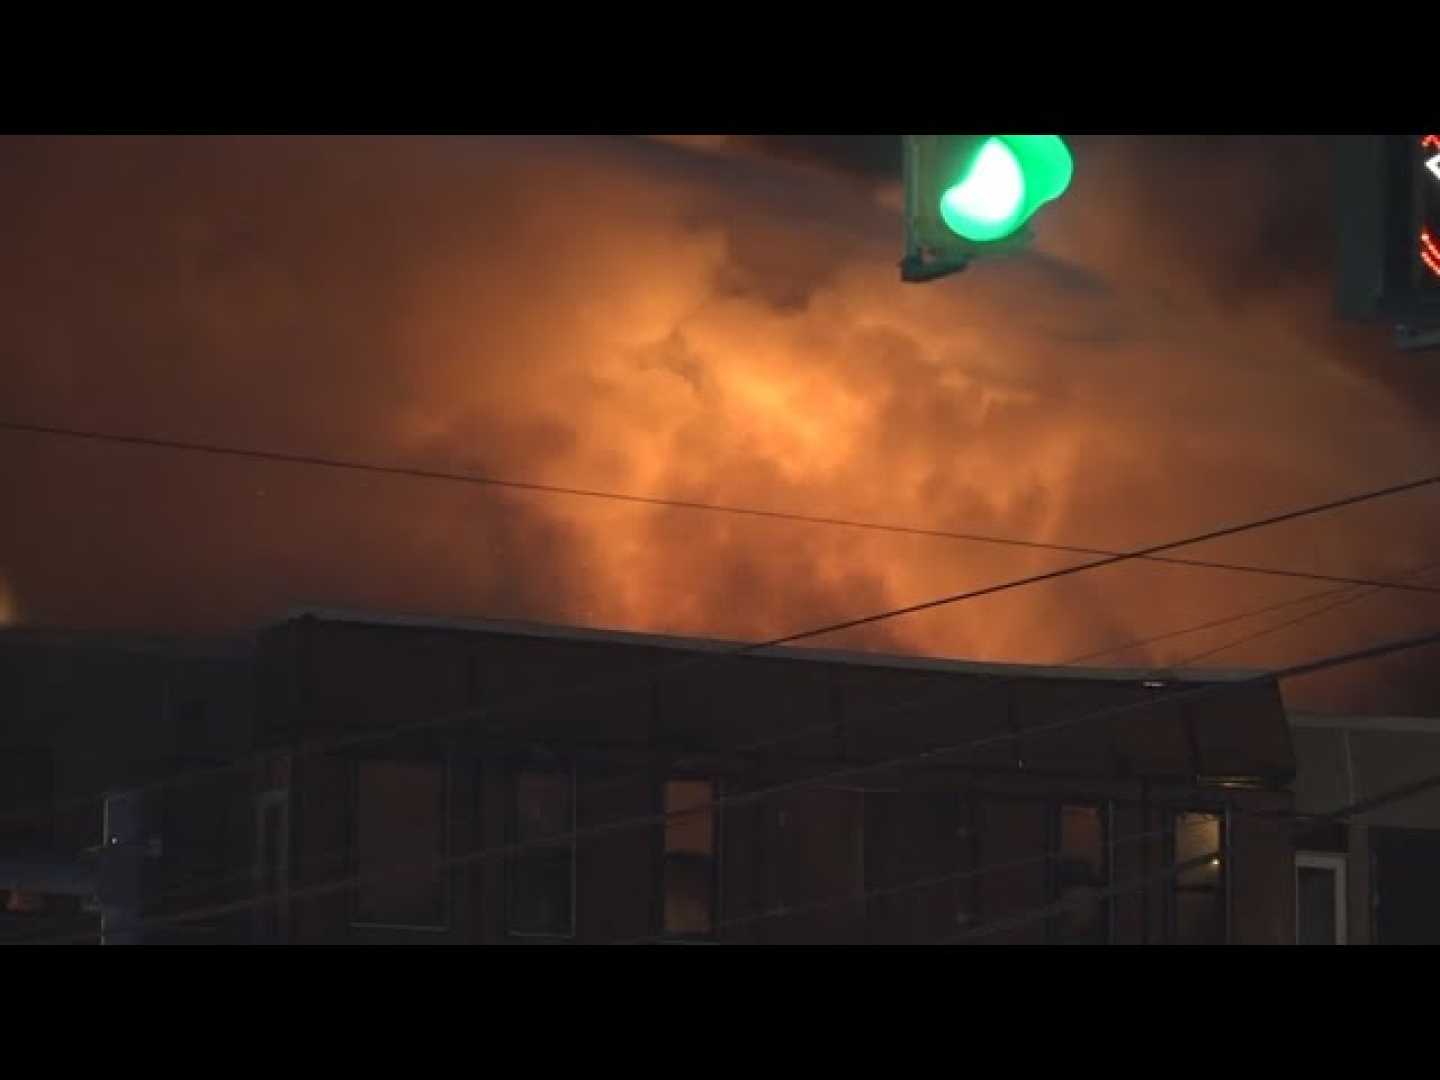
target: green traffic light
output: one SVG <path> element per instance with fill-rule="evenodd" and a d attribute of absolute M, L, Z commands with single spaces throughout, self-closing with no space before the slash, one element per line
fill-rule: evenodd
<path fill-rule="evenodd" d="M 1073 159 L 1063 140 L 1053 135 L 1004 135 L 985 138 L 969 158 L 957 179 L 940 195 L 940 217 L 951 230 L 964 239 L 979 243 L 999 241 L 1015 233 L 1043 204 L 1059 197 L 1068 188 L 1073 174 Z"/>

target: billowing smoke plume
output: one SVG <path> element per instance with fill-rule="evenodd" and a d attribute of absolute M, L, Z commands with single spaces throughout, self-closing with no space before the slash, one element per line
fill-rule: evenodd
<path fill-rule="evenodd" d="M 174 138 L 5 140 L 0 145 L 0 303 L 8 349 L 4 414 L 25 421 L 460 470 L 558 484 L 1115 548 L 1153 543 L 1435 471 L 1437 380 L 1373 332 L 1339 326 L 1330 315 L 1326 151 L 1312 140 L 1080 140 L 1075 187 L 1041 221 L 1042 251 L 924 286 L 900 285 L 893 183 L 761 140 Z M 744 638 L 779 634 L 1077 561 L 1025 550 L 0 433 L 8 518 L 0 555 L 27 621 L 49 624 L 242 631 L 302 604 L 508 617 Z M 1049 663 L 1325 588 L 1320 585 L 1168 566 L 1129 564 L 870 627 L 823 644 Z M 1424 492 L 1192 551 L 1194 556 L 1338 573 L 1397 575 L 1439 560 L 1440 492 Z M 1440 606 L 1409 594 L 1363 600 L 1209 659 L 1219 666 L 1279 663 L 1416 629 L 1440 617 Z M 1307 610 L 1303 607 L 1113 656 L 1125 664 L 1174 662 Z M 1385 680 L 1323 680 L 1326 701 L 1383 706 Z"/>

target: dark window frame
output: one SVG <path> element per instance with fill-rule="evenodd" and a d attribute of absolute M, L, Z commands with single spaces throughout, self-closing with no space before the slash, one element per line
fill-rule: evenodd
<path fill-rule="evenodd" d="M 1114 820 L 1113 805 L 1108 799 L 1074 798 L 1052 803 L 1050 807 L 1047 879 L 1047 891 L 1050 904 L 1059 903 L 1064 899 L 1060 878 L 1060 862 L 1064 854 L 1063 841 L 1063 822 L 1066 808 L 1096 810 L 1099 818 L 1101 869 L 1098 887 L 1105 894 L 1114 885 Z M 1098 901 L 1099 909 L 1100 940 L 1089 944 L 1108 945 L 1113 942 L 1113 897 L 1103 894 Z M 1048 944 L 1072 944 L 1064 939 L 1062 928 L 1063 914 L 1047 919 L 1046 940 Z"/>
<path fill-rule="evenodd" d="M 435 754 L 404 754 L 392 756 L 350 755 L 346 765 L 348 795 L 346 813 L 347 863 L 351 876 L 358 875 L 359 771 L 362 765 L 380 763 L 432 766 L 438 769 L 440 781 L 440 821 L 439 858 L 446 861 L 452 854 L 453 806 L 452 762 L 449 753 Z M 360 884 L 348 890 L 347 926 L 354 931 L 397 931 L 429 934 L 450 933 L 454 927 L 454 875 L 451 867 L 443 864 L 438 874 L 440 894 L 440 920 L 435 924 L 424 924 L 369 920 L 359 918 Z"/>
<path fill-rule="evenodd" d="M 666 821 L 660 822 L 655 843 L 656 884 L 653 902 L 655 937 L 666 943 L 719 943 L 724 919 L 723 890 L 724 813 L 722 805 L 714 805 L 708 809 L 712 817 L 711 830 L 710 887 L 711 926 L 709 931 L 697 933 L 673 932 L 666 927 L 666 903 L 669 856 L 666 846 Z M 678 772 L 665 775 L 658 783 L 654 802 L 660 815 L 667 814 L 666 789 L 673 782 L 695 782 L 710 783 L 712 792 L 711 802 L 718 802 L 725 797 L 725 785 L 722 777 L 712 774 Z"/>
<path fill-rule="evenodd" d="M 1049 903 L 1051 895 L 1054 791 L 1027 790 L 980 784 L 969 791 L 973 804 L 970 821 L 974 834 L 970 840 L 973 864 L 967 875 L 973 879 L 972 895 L 975 899 L 975 918 L 959 932 L 967 935 L 970 927 L 983 927 L 992 922 L 1005 921 L 1018 914 Z M 993 876 L 1026 871 L 1033 866 L 1038 870 L 1040 881 L 1037 893 L 1021 908 L 993 905 Z M 1039 845 L 1017 848 L 1004 842 L 1009 837 L 1002 834 L 997 840 L 1002 807 L 1032 810 L 1039 818 Z M 1049 917 L 1037 918 L 1041 943 L 1049 941 Z M 996 939 L 987 933 L 973 940 L 980 944 L 990 944 Z M 1031 925 L 1027 923 L 1019 928 L 1023 932 Z M 1033 825 L 1032 821 L 1024 824 L 1025 829 Z"/>
<path fill-rule="evenodd" d="M 965 931 L 984 922 L 984 840 L 986 798 L 980 790 L 972 788 L 958 793 L 956 809 L 956 845 L 954 863 L 958 876 L 951 894 L 956 924 L 960 930 Z"/>
<path fill-rule="evenodd" d="M 292 806 L 291 793 L 288 788 L 267 788 L 257 793 L 253 799 L 255 844 L 253 855 L 255 889 L 257 905 L 252 915 L 252 940 L 258 943 L 284 943 L 289 941 L 292 836 L 290 827 Z M 273 849 L 268 826 L 273 816 L 276 826 Z"/>
<path fill-rule="evenodd" d="M 1216 818 L 1218 830 L 1219 871 L 1217 885 L 1213 886 L 1182 885 L 1179 875 L 1172 873 L 1165 883 L 1164 896 L 1164 940 L 1166 944 L 1179 944 L 1177 894 L 1214 892 L 1220 931 L 1220 945 L 1230 945 L 1232 934 L 1229 898 L 1232 885 L 1229 861 L 1226 857 L 1230 850 L 1231 824 L 1227 806 L 1186 805 L 1167 809 L 1164 819 L 1166 824 L 1163 842 L 1164 865 L 1174 868 L 1178 860 L 1176 845 L 1176 832 L 1179 821 L 1185 815 L 1201 815 Z"/>
<path fill-rule="evenodd" d="M 505 832 L 507 847 L 521 843 L 519 793 L 520 777 L 530 774 L 564 776 L 568 782 L 568 837 L 563 840 L 536 846 L 542 849 L 568 849 L 568 878 L 569 884 L 568 927 L 565 931 L 522 929 L 516 927 L 516 899 L 517 877 L 515 869 L 517 862 L 525 857 L 522 851 L 513 851 L 504 863 L 504 933 L 507 938 L 523 940 L 575 941 L 578 936 L 578 852 L 575 834 L 578 822 L 578 769 L 573 761 L 562 762 L 518 763 L 506 770 L 505 787 L 507 804 Z"/>
<path fill-rule="evenodd" d="M 1349 854 L 1344 852 L 1324 851 L 1301 849 L 1295 852 L 1294 863 L 1296 882 L 1296 944 L 1300 944 L 1301 922 L 1301 891 L 1299 881 L 1301 871 L 1305 869 L 1319 870 L 1331 873 L 1333 882 L 1332 905 L 1335 922 L 1335 941 L 1325 944 L 1344 945 L 1348 944 L 1348 914 Z"/>

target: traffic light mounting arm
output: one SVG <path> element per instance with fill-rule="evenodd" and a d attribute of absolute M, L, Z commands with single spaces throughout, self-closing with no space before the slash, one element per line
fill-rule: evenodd
<path fill-rule="evenodd" d="M 972 260 L 967 254 L 936 252 L 926 241 L 932 230 L 922 229 L 917 214 L 930 211 L 921 188 L 925 173 L 926 162 L 922 160 L 922 141 L 926 136 L 902 135 L 902 171 L 904 195 L 904 215 L 906 236 L 904 256 L 900 262 L 901 278 L 903 282 L 925 282 L 964 270 Z"/>
<path fill-rule="evenodd" d="M 964 270 L 971 261 L 967 256 L 939 257 L 928 260 L 918 254 L 913 256 L 908 254 L 900 263 L 902 282 L 925 282 Z"/>

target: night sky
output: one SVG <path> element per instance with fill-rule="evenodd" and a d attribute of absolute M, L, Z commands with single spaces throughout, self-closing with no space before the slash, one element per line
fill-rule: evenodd
<path fill-rule="evenodd" d="M 0 138 L 0 313 L 6 342 L 0 419 L 478 473 L 514 479 L 1120 549 L 1155 543 L 1440 471 L 1440 355 L 1395 352 L 1384 328 L 1343 325 L 1332 315 L 1329 148 L 1311 138 L 1074 137 L 1075 185 L 1036 220 L 1037 248 L 925 286 L 900 284 L 899 139 L 879 137 L 312 137 Z M 1075 562 L 1074 556 L 0 432 L 0 615 L 13 624 L 242 635 L 301 606 L 524 619 L 736 638 L 769 637 Z M 820 644 L 1043 664 L 1331 588 L 1322 584 L 1135 562 L 839 635 Z M 1431 489 L 1179 554 L 1383 578 L 1440 564 L 1440 491 Z M 1415 593 L 1363 599 L 1206 659 L 1224 668 L 1283 664 L 1440 625 L 1440 603 Z M 1292 705 L 1400 711 L 1440 710 L 1434 651 L 1287 686 Z M 1176 663 L 1305 612 L 1302 606 L 1106 658 L 1124 665 Z"/>

